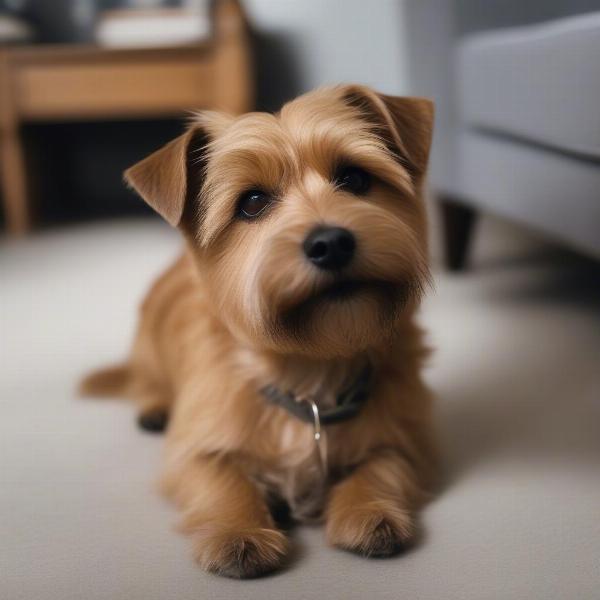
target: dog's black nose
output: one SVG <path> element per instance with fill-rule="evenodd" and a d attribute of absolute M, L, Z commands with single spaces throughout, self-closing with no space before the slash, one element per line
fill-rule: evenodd
<path fill-rule="evenodd" d="M 322 269 L 329 270 L 338 270 L 344 267 L 352 260 L 356 245 L 354 235 L 349 231 L 340 227 L 321 226 L 314 229 L 306 238 L 303 244 L 303 248 L 306 256 L 313 264 Z"/>

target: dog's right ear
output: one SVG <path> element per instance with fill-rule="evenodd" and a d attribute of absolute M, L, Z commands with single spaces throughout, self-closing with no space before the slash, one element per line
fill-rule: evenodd
<path fill-rule="evenodd" d="M 204 167 L 202 157 L 204 149 L 209 140 L 204 128 L 192 124 L 186 132 L 149 156 L 125 171 L 124 176 L 127 183 L 157 212 L 170 224 L 175 227 L 180 224 L 187 204 L 199 191 L 202 171 Z"/>

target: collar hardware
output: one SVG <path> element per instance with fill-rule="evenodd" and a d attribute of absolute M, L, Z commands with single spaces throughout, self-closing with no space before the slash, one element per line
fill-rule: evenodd
<path fill-rule="evenodd" d="M 335 407 L 325 410 L 320 410 L 313 398 L 298 396 L 290 391 L 284 392 L 271 383 L 260 390 L 268 401 L 286 410 L 291 414 L 303 421 L 314 425 L 316 442 L 321 436 L 322 426 L 336 424 L 351 419 L 358 414 L 370 396 L 373 376 L 372 366 L 369 362 L 360 372 L 356 379 L 352 382 L 337 395 Z"/>
<path fill-rule="evenodd" d="M 306 397 L 301 401 L 309 404 L 313 414 L 313 432 L 318 464 L 321 477 L 326 478 L 328 471 L 328 463 L 327 440 L 326 432 L 321 429 L 320 414 L 319 409 L 314 399 L 310 397 Z"/>

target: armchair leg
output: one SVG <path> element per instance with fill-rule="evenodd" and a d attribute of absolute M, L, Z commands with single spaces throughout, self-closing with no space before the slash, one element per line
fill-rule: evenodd
<path fill-rule="evenodd" d="M 455 199 L 444 197 L 441 200 L 441 208 L 444 244 L 444 260 L 448 270 L 456 272 L 466 268 L 469 250 L 478 213 L 474 209 Z"/>

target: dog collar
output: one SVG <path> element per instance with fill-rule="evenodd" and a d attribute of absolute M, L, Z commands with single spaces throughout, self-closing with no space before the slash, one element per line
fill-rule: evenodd
<path fill-rule="evenodd" d="M 372 365 L 368 363 L 350 385 L 343 389 L 336 397 L 336 403 L 333 408 L 318 411 L 318 419 L 321 425 L 329 425 L 339 423 L 350 419 L 357 415 L 369 397 L 372 385 Z M 301 420 L 311 424 L 315 423 L 315 414 L 314 410 L 316 406 L 314 399 L 303 396 L 299 396 L 290 391 L 284 392 L 271 383 L 260 390 L 269 402 L 282 408 Z"/>

